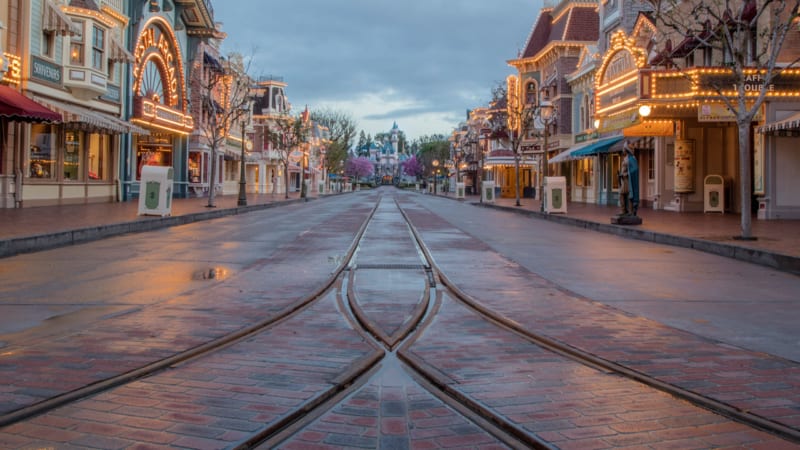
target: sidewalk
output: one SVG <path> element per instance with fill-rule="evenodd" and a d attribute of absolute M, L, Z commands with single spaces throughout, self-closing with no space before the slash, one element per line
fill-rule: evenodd
<path fill-rule="evenodd" d="M 644 223 L 635 226 L 611 225 L 611 217 L 619 213 L 620 207 L 568 202 L 566 214 L 545 214 L 540 212 L 540 203 L 538 199 L 520 198 L 520 206 L 516 206 L 514 198 L 497 198 L 494 204 L 481 204 L 478 196 L 468 196 L 464 201 L 485 206 L 512 210 L 539 218 L 613 234 L 670 245 L 692 248 L 786 271 L 800 274 L 800 220 L 762 220 L 752 219 L 752 235 L 758 239 L 751 241 L 744 241 L 734 238 L 741 235 L 741 215 L 735 214 L 703 213 L 699 212 L 679 213 L 662 210 L 643 209 L 638 212 Z"/>
<path fill-rule="evenodd" d="M 752 228 L 756 241 L 741 241 L 733 238 L 741 234 L 741 217 L 737 214 L 676 213 L 668 211 L 643 209 L 638 212 L 644 224 L 636 226 L 611 225 L 610 220 L 618 211 L 618 207 L 569 202 L 566 214 L 542 214 L 538 199 L 520 198 L 521 206 L 517 207 L 513 198 L 498 198 L 494 204 L 480 203 L 478 196 L 468 196 L 464 201 L 483 206 L 515 211 L 535 217 L 609 233 L 666 244 L 692 248 L 800 274 L 800 221 L 784 220 L 752 220 Z M 274 207 L 284 203 L 302 202 L 297 192 L 289 194 L 289 200 L 282 194 L 248 194 L 247 205 L 239 208 L 236 195 L 217 196 L 215 208 L 207 208 L 208 198 L 173 199 L 172 216 L 137 216 L 138 202 L 109 203 L 0 210 L 0 257 L 89 241 L 126 233 L 144 231 Z M 310 199 L 318 198 L 313 193 Z M 450 192 L 446 197 L 454 198 Z"/>
<path fill-rule="evenodd" d="M 126 233 L 146 231 L 274 207 L 280 204 L 302 202 L 299 192 L 292 192 L 287 200 L 284 194 L 247 194 L 247 206 L 238 206 L 238 195 L 216 195 L 214 207 L 208 207 L 208 197 L 178 198 L 172 200 L 171 216 L 138 216 L 138 201 L 39 207 L 11 209 L 0 209 L 0 257 L 4 257 L 100 239 Z"/>

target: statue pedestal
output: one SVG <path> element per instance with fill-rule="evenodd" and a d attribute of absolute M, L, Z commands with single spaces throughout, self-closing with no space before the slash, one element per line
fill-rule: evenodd
<path fill-rule="evenodd" d="M 624 215 L 620 214 L 612 217 L 611 222 L 612 224 L 625 225 L 641 225 L 642 221 L 641 217 L 632 215 Z"/>

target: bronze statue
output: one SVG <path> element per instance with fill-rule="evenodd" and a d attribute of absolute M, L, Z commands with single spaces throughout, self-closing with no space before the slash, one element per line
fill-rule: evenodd
<path fill-rule="evenodd" d="M 620 201 L 622 209 L 621 215 L 637 215 L 639 202 L 639 171 L 637 161 L 630 147 L 627 140 L 623 146 L 623 155 L 618 176 L 620 183 Z"/>

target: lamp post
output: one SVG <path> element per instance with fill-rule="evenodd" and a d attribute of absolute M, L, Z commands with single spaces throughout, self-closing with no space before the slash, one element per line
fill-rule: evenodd
<path fill-rule="evenodd" d="M 540 201 L 540 211 L 544 212 L 545 205 L 544 192 L 544 178 L 549 171 L 548 168 L 548 148 L 549 126 L 554 122 L 555 118 L 554 109 L 556 108 L 548 102 L 543 101 L 540 105 L 537 111 L 539 118 L 543 125 L 544 130 L 543 137 L 543 154 L 541 159 L 540 157 L 540 165 L 542 166 L 540 169 L 539 185 Z"/>
<path fill-rule="evenodd" d="M 433 194 L 437 196 L 437 187 L 438 171 L 438 167 L 440 163 L 438 159 L 433 159 L 432 164 L 434 168 L 433 173 L 434 171 L 434 187 Z"/>
<path fill-rule="evenodd" d="M 246 125 L 243 119 L 241 126 L 241 134 L 242 138 L 241 147 L 240 176 L 238 197 L 237 206 L 247 206 L 246 191 L 246 185 L 245 162 L 245 154 L 247 142 L 245 131 Z"/>

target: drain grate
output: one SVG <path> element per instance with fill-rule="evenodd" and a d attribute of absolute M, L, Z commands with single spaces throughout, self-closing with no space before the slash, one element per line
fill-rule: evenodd
<path fill-rule="evenodd" d="M 400 270 L 426 270 L 429 268 L 427 266 L 419 264 L 358 264 L 355 269 L 377 269 Z"/>

